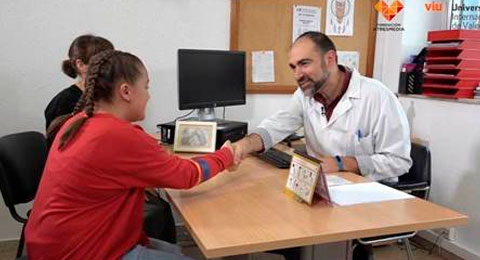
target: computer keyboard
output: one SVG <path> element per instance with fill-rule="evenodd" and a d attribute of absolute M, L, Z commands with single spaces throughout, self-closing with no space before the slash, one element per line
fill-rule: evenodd
<path fill-rule="evenodd" d="M 292 158 L 292 156 L 275 148 L 272 148 L 266 151 L 267 152 L 257 154 L 257 157 L 279 168 L 289 168 Z"/>

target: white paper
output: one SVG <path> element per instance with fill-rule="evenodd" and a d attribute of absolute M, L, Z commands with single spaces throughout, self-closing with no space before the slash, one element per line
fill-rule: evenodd
<path fill-rule="evenodd" d="M 355 51 L 337 51 L 338 63 L 346 66 L 350 68 L 355 68 L 357 71 L 359 68 L 359 53 Z"/>
<path fill-rule="evenodd" d="M 367 183 L 362 183 L 329 187 L 330 195 L 332 202 L 341 206 L 345 206 L 358 204 L 394 200 L 406 199 L 415 198 L 411 195 L 403 192 L 381 184 L 376 182 L 369 182 Z"/>
<path fill-rule="evenodd" d="M 351 184 L 352 182 L 335 175 L 331 175 L 327 174 L 326 177 L 328 187 L 330 187 L 342 185 Z"/>
<path fill-rule="evenodd" d="M 326 21 L 326 27 L 325 31 L 327 35 L 344 36 L 353 36 L 354 20 L 354 12 L 355 0 L 327 0 Z"/>
<path fill-rule="evenodd" d="M 315 31 L 320 32 L 320 26 L 321 10 L 319 7 L 309 6 L 297 5 L 293 5 L 293 20 L 292 43 L 299 36 L 305 32 L 310 31 Z"/>
<path fill-rule="evenodd" d="M 252 51 L 252 82 L 256 83 L 269 82 L 275 82 L 274 69 L 274 52 L 271 50 L 267 51 Z"/>

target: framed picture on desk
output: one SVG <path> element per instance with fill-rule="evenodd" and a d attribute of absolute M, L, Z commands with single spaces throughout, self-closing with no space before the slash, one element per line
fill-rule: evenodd
<path fill-rule="evenodd" d="M 190 121 L 177 121 L 175 129 L 174 150 L 176 152 L 215 152 L 216 134 L 216 130 L 217 126 L 216 122 Z"/>
<path fill-rule="evenodd" d="M 285 188 L 285 192 L 290 195 L 292 195 L 298 200 L 311 205 L 313 200 L 314 194 L 316 193 L 330 205 L 330 198 L 326 178 L 322 170 L 321 161 L 301 151 L 294 151 L 287 181 Z"/>

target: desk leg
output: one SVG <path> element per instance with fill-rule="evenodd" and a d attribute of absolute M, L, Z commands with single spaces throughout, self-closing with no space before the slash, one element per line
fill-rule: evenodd
<path fill-rule="evenodd" d="M 315 260 L 315 246 L 317 245 L 313 245 L 309 246 L 305 246 L 301 247 L 300 258 L 300 260 Z"/>
<path fill-rule="evenodd" d="M 215 260 L 253 260 L 254 258 L 252 254 L 244 254 L 242 255 L 228 256 L 226 257 L 218 258 Z"/>
<path fill-rule="evenodd" d="M 349 245 L 348 241 L 342 241 L 340 242 L 335 242 L 323 244 L 319 244 L 304 248 L 302 251 L 302 255 L 301 260 L 320 260 L 343 259 L 348 259 L 348 249 Z"/>
<path fill-rule="evenodd" d="M 356 243 L 354 246 L 353 240 L 347 240 L 346 243 L 346 255 L 345 253 L 346 260 L 352 260 L 353 256 L 353 252 L 356 245 Z"/>

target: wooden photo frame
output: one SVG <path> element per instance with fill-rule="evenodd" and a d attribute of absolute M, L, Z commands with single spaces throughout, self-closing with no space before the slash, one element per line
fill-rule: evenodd
<path fill-rule="evenodd" d="M 294 196 L 298 200 L 311 206 L 315 192 L 330 205 L 330 198 L 326 178 L 322 170 L 321 164 L 320 160 L 312 157 L 301 151 L 294 151 L 287 181 L 285 188 L 286 193 Z"/>
<path fill-rule="evenodd" d="M 174 152 L 215 152 L 217 123 L 215 122 L 191 121 L 177 121 L 175 129 L 174 148 Z"/>

